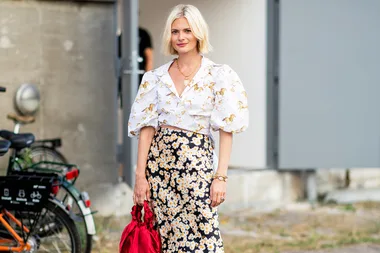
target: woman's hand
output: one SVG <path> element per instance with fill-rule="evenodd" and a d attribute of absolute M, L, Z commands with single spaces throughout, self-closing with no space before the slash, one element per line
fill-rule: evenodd
<path fill-rule="evenodd" d="M 148 127 L 143 127 L 140 132 L 140 136 L 138 144 L 137 167 L 136 169 L 134 190 L 133 199 L 134 204 L 143 205 L 145 200 L 150 201 L 150 191 L 148 182 L 146 178 L 146 169 L 148 154 L 155 132 L 155 128 L 150 126 Z"/>
<path fill-rule="evenodd" d="M 226 198 L 227 176 L 226 178 L 228 167 L 232 145 L 233 134 L 219 129 L 220 136 L 219 143 L 220 143 L 219 150 L 219 155 L 218 168 L 214 176 L 217 176 L 225 179 L 214 178 L 211 187 L 210 196 L 212 202 L 210 206 L 215 207 L 221 204 Z"/>
<path fill-rule="evenodd" d="M 141 206 L 144 204 L 144 200 L 146 200 L 150 201 L 150 189 L 149 184 L 146 178 L 144 177 L 136 177 L 134 189 L 133 200 L 134 204 L 137 204 Z"/>
<path fill-rule="evenodd" d="M 213 181 L 211 185 L 210 193 L 211 205 L 213 207 L 215 207 L 219 205 L 223 202 L 224 202 L 226 195 L 227 182 L 216 179 L 213 179 Z"/>

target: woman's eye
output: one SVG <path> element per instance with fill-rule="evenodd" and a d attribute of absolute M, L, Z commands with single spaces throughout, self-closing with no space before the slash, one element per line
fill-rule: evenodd
<path fill-rule="evenodd" d="M 172 34 L 175 34 L 179 31 L 172 31 Z"/>
<path fill-rule="evenodd" d="M 191 33 L 191 30 L 186 30 L 185 29 L 186 33 Z"/>

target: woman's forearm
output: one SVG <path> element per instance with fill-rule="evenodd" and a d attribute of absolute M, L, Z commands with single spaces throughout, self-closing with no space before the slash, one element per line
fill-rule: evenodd
<path fill-rule="evenodd" d="M 220 134 L 219 156 L 219 157 L 217 173 L 221 175 L 227 175 L 228 166 L 230 158 L 232 147 L 233 134 L 231 133 L 226 132 L 222 130 L 219 130 Z"/>
<path fill-rule="evenodd" d="M 148 153 L 155 133 L 155 128 L 151 127 L 143 127 L 140 132 L 140 136 L 138 142 L 138 150 L 137 161 L 136 174 L 136 178 L 139 177 L 144 177 L 145 179 L 145 169 L 146 169 Z"/>

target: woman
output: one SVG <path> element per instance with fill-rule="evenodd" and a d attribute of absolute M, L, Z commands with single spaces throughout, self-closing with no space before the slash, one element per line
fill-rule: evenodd
<path fill-rule="evenodd" d="M 145 74 L 132 108 L 129 123 L 129 136 L 139 136 L 136 176 L 133 200 L 135 204 L 143 205 L 144 200 L 150 200 L 156 217 L 162 244 L 162 252 L 224 252 L 218 224 L 217 207 L 225 200 L 226 194 L 227 171 L 232 145 L 232 134 L 244 131 L 248 125 L 248 111 L 246 93 L 236 73 L 229 66 L 216 64 L 202 55 L 211 49 L 209 42 L 207 25 L 198 9 L 190 5 L 179 5 L 174 7 L 167 20 L 163 38 L 164 52 L 179 57 L 162 66 Z M 213 159 L 214 143 L 211 137 L 211 129 L 220 132 L 219 162 Z M 212 168 L 218 162 L 215 172 Z"/>

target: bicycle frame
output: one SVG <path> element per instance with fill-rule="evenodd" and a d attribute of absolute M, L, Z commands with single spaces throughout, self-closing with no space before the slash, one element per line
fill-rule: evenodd
<path fill-rule="evenodd" d="M 5 246 L 0 246 L 0 252 L 3 251 L 10 251 L 17 252 L 30 251 L 31 249 L 31 245 L 27 242 L 25 243 L 24 241 L 13 228 L 9 224 L 4 217 L 5 216 L 17 224 L 25 233 L 29 233 L 29 229 L 23 225 L 20 221 L 9 212 L 7 210 L 3 209 L 1 214 L 0 215 L 0 221 L 2 225 L 6 228 L 9 233 L 13 236 L 14 240 L 8 239 L 2 239 L 0 240 L 0 244 L 4 242 L 11 242 L 15 241 L 17 242 L 19 246 L 15 247 Z"/>

